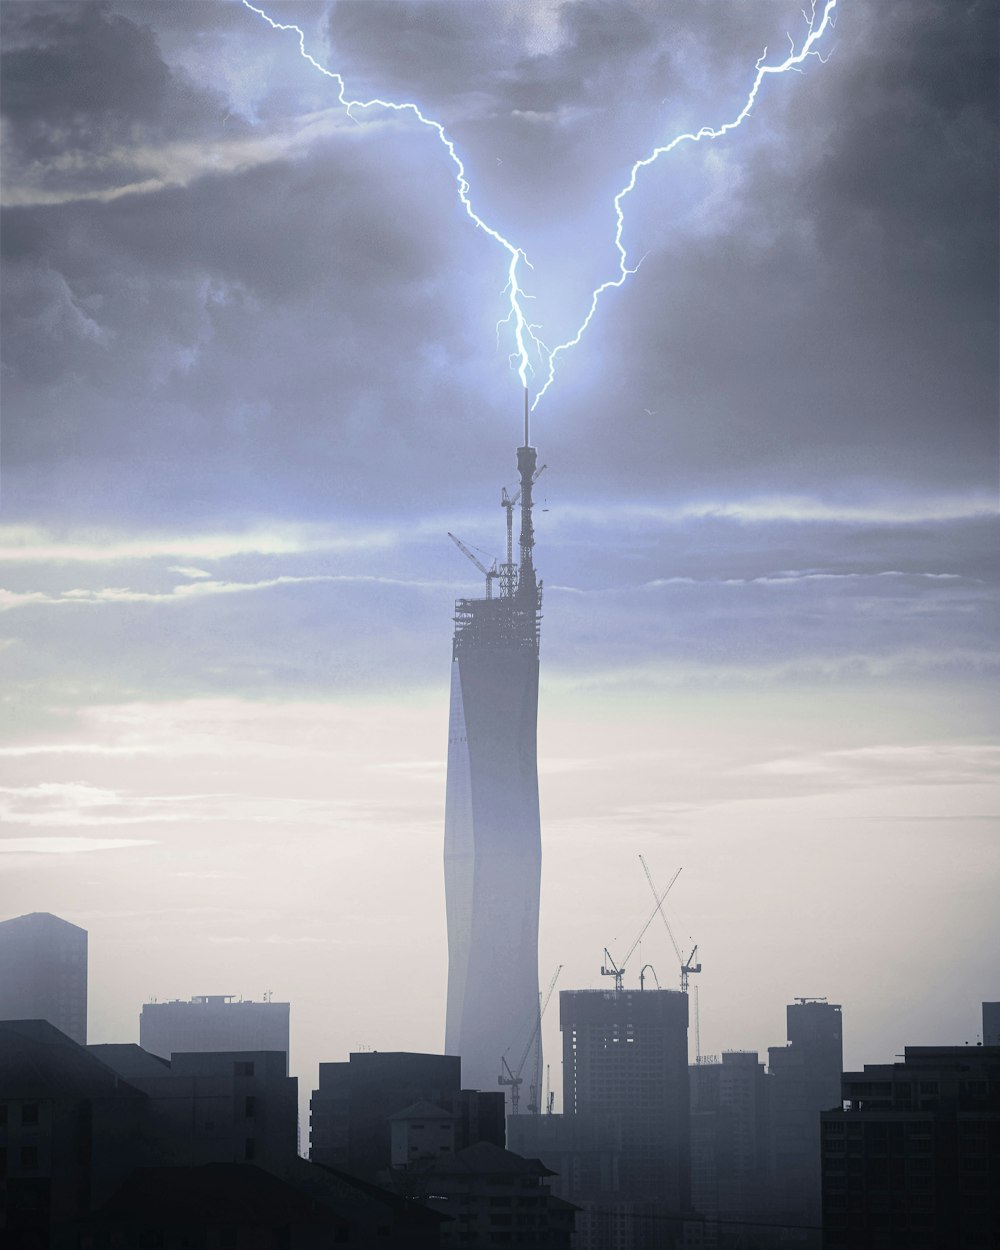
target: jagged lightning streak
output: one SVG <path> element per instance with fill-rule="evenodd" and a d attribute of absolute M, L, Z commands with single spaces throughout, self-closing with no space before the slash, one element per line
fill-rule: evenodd
<path fill-rule="evenodd" d="M 815 46 L 831 24 L 838 0 L 826 0 L 820 21 L 816 22 L 816 4 L 813 0 L 813 8 L 807 18 L 807 36 L 798 52 L 792 43 L 790 54 L 778 65 L 765 65 L 766 47 L 757 62 L 755 78 L 742 109 L 735 119 L 716 128 L 706 127 L 679 135 L 666 144 L 655 148 L 649 155 L 635 162 L 625 185 L 614 197 L 616 219 L 615 246 L 619 255 L 619 273 L 617 277 L 604 282 L 593 291 L 588 311 L 580 327 L 570 339 L 548 351 L 548 376 L 536 395 L 532 407 L 533 411 L 553 383 L 557 356 L 578 345 L 594 316 L 601 298 L 607 290 L 621 288 L 629 276 L 637 271 L 639 265 L 629 268 L 623 237 L 625 221 L 623 203 L 635 188 L 640 171 L 671 152 L 683 143 L 719 138 L 738 128 L 749 115 L 766 76 L 797 70 L 809 56 L 822 57 Z"/>
<path fill-rule="evenodd" d="M 755 77 L 742 108 L 732 121 L 676 136 L 633 164 L 628 181 L 613 199 L 616 221 L 614 242 L 619 258 L 619 274 L 594 288 L 585 318 L 573 337 L 549 350 L 534 332 L 540 327 L 527 321 L 521 301 L 528 297 L 518 281 L 517 269 L 521 260 L 528 264 L 526 254 L 487 223 L 474 210 L 469 194 L 470 188 L 463 163 L 442 124 L 425 116 L 416 103 L 389 101 L 377 97 L 370 100 L 347 100 L 344 77 L 320 64 L 306 49 L 304 32 L 297 25 L 278 22 L 248 0 L 240 0 L 244 7 L 256 14 L 277 31 L 292 31 L 297 35 L 300 55 L 319 72 L 337 83 L 339 102 L 352 117 L 352 110 L 377 107 L 396 112 L 407 112 L 436 133 L 455 167 L 459 199 L 471 221 L 508 252 L 508 281 L 504 291 L 510 302 L 510 311 L 497 327 L 513 322 L 516 351 L 512 353 L 522 385 L 526 388 L 532 368 L 527 341 L 547 363 L 547 376 L 530 407 L 534 410 L 554 381 L 557 357 L 579 344 L 594 317 L 602 296 L 611 289 L 620 289 L 639 266 L 630 267 L 623 237 L 625 224 L 624 201 L 636 187 L 639 173 L 684 143 L 721 138 L 739 127 L 750 114 L 766 76 L 798 71 L 810 55 L 824 60 L 815 46 L 832 24 L 838 0 L 825 0 L 821 17 L 816 21 L 816 0 L 806 17 L 807 35 L 798 51 L 790 38 L 791 51 L 779 65 L 765 65 L 766 48 L 757 62 Z"/>
<path fill-rule="evenodd" d="M 518 372 L 522 385 L 527 388 L 529 374 L 532 370 L 527 340 L 531 340 L 536 348 L 543 350 L 525 316 L 520 301 L 526 296 L 518 281 L 517 268 L 522 259 L 528 264 L 525 253 L 482 219 L 475 211 L 469 196 L 470 186 L 465 174 L 465 166 L 441 123 L 424 115 L 418 105 L 412 102 L 397 102 L 374 98 L 370 100 L 348 100 L 343 76 L 322 66 L 306 49 L 304 31 L 297 25 L 275 21 L 265 11 L 246 0 L 242 0 L 243 6 L 257 15 L 276 31 L 292 31 L 297 35 L 300 55 L 320 73 L 337 83 L 339 102 L 353 118 L 352 110 L 379 107 L 396 113 L 411 113 L 419 123 L 435 132 L 456 169 L 456 182 L 459 198 L 467 215 L 475 225 L 504 248 L 509 257 L 507 273 L 508 283 L 504 293 L 509 296 L 510 312 L 500 325 L 513 321 Z"/>

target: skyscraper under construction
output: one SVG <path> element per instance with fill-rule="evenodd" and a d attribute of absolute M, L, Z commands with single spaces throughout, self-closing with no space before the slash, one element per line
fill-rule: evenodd
<path fill-rule="evenodd" d="M 465 1082 L 475 1088 L 495 1087 L 505 1053 L 512 1078 L 537 1083 L 540 1061 L 537 947 L 541 858 L 536 739 L 541 589 L 533 564 L 532 488 L 539 472 L 535 448 L 529 445 L 528 400 L 525 393 L 524 444 L 516 450 L 520 486 L 513 496 L 502 492 L 507 524 L 506 563 L 486 570 L 486 597 L 456 601 L 453 649 L 444 854 L 449 957 L 446 1053 L 461 1055 Z M 519 559 L 514 561 L 513 530 L 515 508 L 520 511 Z M 534 1063 L 521 1075 L 520 1059 L 531 1050 Z"/>

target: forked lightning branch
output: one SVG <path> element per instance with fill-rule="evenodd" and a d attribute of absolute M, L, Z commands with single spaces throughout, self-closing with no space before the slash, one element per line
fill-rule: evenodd
<path fill-rule="evenodd" d="M 386 100 L 377 97 L 367 100 L 349 98 L 343 76 L 325 67 L 307 50 L 305 32 L 297 25 L 277 21 L 248 0 L 242 0 L 243 5 L 268 23 L 273 30 L 292 32 L 298 37 L 299 53 L 311 66 L 336 84 L 338 101 L 353 118 L 356 112 L 378 109 L 408 114 L 435 134 L 454 166 L 457 195 L 467 218 L 506 252 L 507 281 L 503 291 L 510 308 L 498 325 L 509 327 L 513 340 L 511 358 L 522 386 L 528 388 L 531 377 L 540 380 L 532 405 L 533 409 L 554 383 L 558 358 L 580 343 L 595 316 L 604 294 L 620 287 L 638 270 L 640 262 L 630 263 L 625 241 L 625 203 L 636 189 L 641 172 L 683 144 L 723 138 L 741 126 L 750 114 L 766 79 L 799 70 L 812 57 L 823 60 L 819 45 L 832 25 L 838 0 L 825 0 L 819 13 L 814 2 L 812 12 L 805 15 L 805 35 L 798 47 L 789 35 L 790 50 L 784 59 L 769 65 L 766 48 L 756 64 L 751 84 L 740 108 L 728 121 L 677 135 L 634 163 L 624 184 L 614 197 L 614 248 L 618 256 L 617 274 L 598 285 L 591 294 L 586 313 L 574 335 L 550 349 L 539 336 L 540 327 L 529 322 L 522 304 L 527 295 L 518 275 L 521 263 L 528 265 L 526 253 L 487 222 L 473 207 L 464 163 L 442 123 L 427 116 L 415 102 Z"/>

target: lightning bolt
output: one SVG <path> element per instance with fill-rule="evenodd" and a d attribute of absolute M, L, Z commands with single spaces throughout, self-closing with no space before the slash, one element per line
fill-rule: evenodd
<path fill-rule="evenodd" d="M 526 254 L 482 218 L 473 208 L 464 163 L 441 123 L 425 115 L 415 102 L 386 100 L 376 97 L 368 100 L 348 99 L 345 81 L 340 74 L 325 67 L 307 51 L 304 31 L 295 24 L 278 22 L 248 0 L 240 0 L 243 5 L 277 31 L 296 33 L 300 54 L 314 69 L 337 84 L 337 99 L 351 118 L 356 110 L 379 108 L 397 113 L 407 113 L 436 134 L 454 167 L 458 197 L 469 220 L 507 252 L 507 284 L 503 290 L 511 310 L 497 324 L 498 341 L 501 327 L 513 324 L 515 350 L 510 354 L 524 388 L 533 369 L 529 344 L 546 364 L 547 375 L 532 404 L 532 412 L 554 382 L 557 358 L 579 344 L 595 315 L 602 297 L 611 289 L 620 289 L 639 268 L 641 261 L 630 267 L 623 238 L 625 227 L 624 201 L 636 188 L 640 172 L 684 143 L 722 138 L 740 126 L 750 114 L 766 77 L 798 70 L 811 55 L 824 60 L 816 45 L 831 25 L 838 0 L 825 0 L 821 16 L 817 22 L 816 0 L 806 18 L 806 37 L 798 50 L 790 37 L 790 52 L 780 64 L 766 65 L 767 48 L 755 64 L 755 76 L 742 108 L 733 120 L 676 136 L 633 164 L 628 180 L 613 198 L 616 223 L 614 242 L 618 255 L 618 275 L 599 284 L 592 293 L 589 308 L 574 336 L 550 350 L 534 332 L 541 327 L 528 321 L 521 302 L 529 297 L 518 280 L 518 266 L 522 260 L 530 269 Z"/>
<path fill-rule="evenodd" d="M 256 14 L 276 31 L 292 31 L 297 35 L 300 55 L 314 68 L 337 84 L 338 101 L 353 118 L 353 110 L 380 108 L 398 113 L 409 113 L 422 125 L 435 132 L 454 166 L 459 199 L 469 219 L 508 253 L 507 284 L 503 292 L 509 296 L 510 312 L 500 324 L 513 322 L 518 372 L 522 384 L 526 389 L 531 366 L 527 341 L 537 342 L 520 303 L 525 296 L 518 280 L 518 264 L 523 259 L 528 264 L 526 254 L 480 217 L 473 207 L 469 194 L 470 188 L 463 161 L 441 123 L 425 115 L 414 102 L 397 102 L 375 98 L 368 100 L 348 100 L 345 80 L 339 73 L 329 70 L 314 58 L 306 49 L 304 32 L 297 25 L 278 22 L 248 0 L 242 0 L 244 7 Z"/>
<path fill-rule="evenodd" d="M 778 65 L 765 65 L 766 47 L 756 63 L 754 80 L 741 110 L 733 120 L 716 127 L 703 127 L 695 132 L 687 132 L 677 136 L 633 164 L 628 180 L 613 200 L 616 218 L 615 246 L 619 256 L 619 272 L 617 277 L 603 282 L 593 291 L 588 311 L 578 330 L 571 338 L 553 348 L 547 355 L 548 376 L 536 395 L 532 407 L 532 412 L 554 381 L 557 356 L 578 345 L 596 313 L 601 298 L 608 290 L 621 288 L 629 277 L 638 271 L 639 265 L 629 268 L 623 237 L 625 224 L 624 201 L 635 190 L 640 172 L 684 143 L 721 138 L 739 127 L 749 115 L 766 77 L 796 70 L 812 55 L 824 60 L 815 46 L 831 24 L 838 0 L 826 0 L 820 21 L 816 22 L 816 6 L 813 0 L 813 7 L 807 18 L 807 35 L 800 49 L 796 50 L 793 42 L 788 56 Z"/>

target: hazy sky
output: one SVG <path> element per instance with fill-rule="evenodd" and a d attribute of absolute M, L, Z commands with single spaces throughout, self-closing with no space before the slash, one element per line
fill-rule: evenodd
<path fill-rule="evenodd" d="M 446 980 L 442 842 L 452 600 L 480 583 L 446 533 L 501 554 L 500 486 L 514 481 L 521 399 L 505 317 L 506 252 L 465 216 L 441 140 L 407 113 L 343 112 L 335 84 L 301 58 L 295 34 L 275 31 L 236 0 L 7 3 L 3 16 L 3 758 L 0 916 L 49 909 L 91 931 L 91 1040 L 135 1040 L 143 1000 L 215 992 L 292 1000 L 293 1068 L 309 1088 L 317 1064 L 357 1048 L 441 1050 Z M 701 1042 L 705 1053 L 784 1042 L 784 1004 L 803 994 L 843 1003 L 847 1063 L 886 1062 L 906 1044 L 977 1040 L 979 1000 L 1000 997 L 1000 848 L 997 836 L 997 18 L 989 0 L 842 0 L 819 59 L 764 83 L 748 121 L 725 139 L 683 145 L 642 172 L 626 204 L 623 240 L 639 271 L 604 299 L 581 345 L 568 353 L 532 421 L 540 458 L 537 564 L 545 582 L 539 741 L 544 846 L 540 983 L 562 962 L 561 989 L 598 985 L 603 946 L 622 957 L 652 909 L 639 852 L 661 885 L 682 865 L 669 912 L 679 941 L 699 941 Z M 540 337 L 552 346 L 574 334 L 595 285 L 616 275 L 614 198 L 634 162 L 683 131 L 730 122 L 744 105 L 762 51 L 775 64 L 806 36 L 801 0 L 270 3 L 273 17 L 301 25 L 310 55 L 344 75 L 348 96 L 411 100 L 444 126 L 464 161 L 475 211 L 529 257 L 520 271 Z M 677 961 L 658 922 L 640 948 L 665 986 L 677 986 Z M 559 1085 L 557 1008 L 545 1025 L 554 1086 Z"/>

